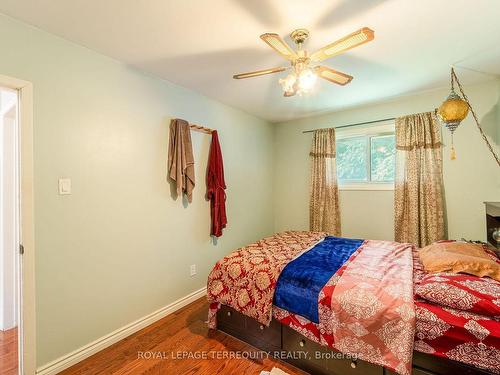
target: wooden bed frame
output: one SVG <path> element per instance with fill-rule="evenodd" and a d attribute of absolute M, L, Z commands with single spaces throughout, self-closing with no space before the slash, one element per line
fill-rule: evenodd
<path fill-rule="evenodd" d="M 303 355 L 295 357 L 287 356 L 281 359 L 313 375 L 395 375 L 395 373 L 383 367 L 359 360 L 353 360 L 344 358 L 338 359 L 335 351 L 330 348 L 320 345 L 308 339 L 289 327 L 273 319 L 269 327 L 262 325 L 255 320 L 240 313 L 229 307 L 222 305 L 217 314 L 217 329 L 225 333 L 235 337 L 259 349 L 269 352 L 283 352 L 309 353 L 307 358 Z M 492 374 L 491 372 L 444 358 L 414 351 L 412 375 L 479 375 Z"/>

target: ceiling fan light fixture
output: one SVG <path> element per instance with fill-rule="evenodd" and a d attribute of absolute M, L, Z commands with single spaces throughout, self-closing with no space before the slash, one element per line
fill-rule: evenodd
<path fill-rule="evenodd" d="M 305 29 L 296 29 L 290 35 L 291 39 L 295 42 L 297 49 L 293 50 L 277 33 L 265 33 L 260 36 L 261 39 L 284 58 L 288 60 L 290 64 L 290 68 L 280 67 L 260 70 L 233 75 L 233 79 L 243 79 L 281 72 L 288 69 L 293 69 L 291 73 L 286 77 L 278 80 L 281 86 L 285 97 L 306 94 L 312 90 L 318 77 L 331 82 L 342 86 L 350 83 L 353 77 L 349 75 L 326 66 L 316 65 L 319 62 L 339 54 L 368 42 L 374 39 L 374 32 L 366 26 L 338 40 L 323 47 L 312 54 L 303 49 L 303 44 L 309 36 L 309 31 Z"/>
<path fill-rule="evenodd" d="M 306 93 L 310 91 L 314 86 L 315 83 L 317 79 L 317 75 L 314 73 L 312 69 L 307 68 L 307 69 L 302 70 L 299 74 L 298 79 L 298 87 L 301 92 Z"/>
<path fill-rule="evenodd" d="M 283 79 L 280 79 L 279 82 L 282 87 L 283 92 L 286 97 L 297 95 L 301 95 L 309 93 L 313 88 L 315 84 L 317 79 L 317 75 L 311 68 L 305 68 L 301 70 L 297 70 L 289 75 Z"/>
<path fill-rule="evenodd" d="M 296 90 L 295 86 L 296 86 L 297 79 L 296 74 L 292 73 L 283 79 L 279 79 L 279 83 L 282 87 L 283 93 L 284 91 L 285 96 L 290 96 L 294 95 Z"/>

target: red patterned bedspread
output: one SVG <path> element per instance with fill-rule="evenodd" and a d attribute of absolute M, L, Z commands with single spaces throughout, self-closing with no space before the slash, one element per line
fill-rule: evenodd
<path fill-rule="evenodd" d="M 418 351 L 461 362 L 500 374 L 500 320 L 496 318 L 440 305 L 416 298 L 415 304 L 416 308 L 416 329 L 414 349 Z M 414 255 L 414 282 L 416 287 L 428 274 L 424 270 L 415 250 Z M 474 308 L 473 304 L 469 305 L 469 301 L 473 301 L 474 295 L 467 295 L 463 289 L 458 296 L 449 296 L 456 301 L 463 301 L 455 305 L 470 308 Z M 432 277 L 435 279 L 440 277 Z"/>
<path fill-rule="evenodd" d="M 413 271 L 412 245 L 386 241 L 365 240 L 349 259 L 330 279 L 320 293 L 319 318 L 320 330 L 331 336 L 329 344 L 344 353 L 355 355 L 361 359 L 393 369 L 402 374 L 410 374 L 415 322 L 412 275 Z M 208 278 L 209 327 L 216 328 L 215 316 L 220 304 L 226 305 L 267 325 L 271 321 L 274 308 L 272 304 L 277 279 L 287 263 L 325 237 L 325 233 L 309 232 L 285 232 L 267 238 L 234 252 L 217 263 Z"/>
<path fill-rule="evenodd" d="M 216 314 L 218 307 L 222 304 L 232 307 L 238 311 L 257 320 L 262 324 L 269 325 L 272 318 L 272 306 L 275 288 L 278 277 L 285 266 L 298 255 L 307 250 L 326 237 L 326 232 L 306 232 L 290 231 L 276 234 L 237 250 L 216 263 L 208 278 L 207 290 L 208 300 L 211 305 L 209 312 L 209 328 L 216 328 Z"/>
<path fill-rule="evenodd" d="M 209 309 L 209 327 L 216 328 L 215 316 L 220 304 L 229 306 L 267 325 L 272 317 L 297 331 L 314 342 L 348 353 L 361 354 L 360 358 L 394 369 L 401 373 L 408 373 L 408 364 L 404 359 L 409 355 L 406 343 L 413 341 L 413 348 L 418 351 L 450 359 L 486 369 L 495 373 L 500 373 L 500 323 L 498 319 L 438 305 L 419 299 L 408 301 L 405 284 L 395 280 L 392 287 L 374 282 L 381 270 L 373 267 L 380 263 L 380 259 L 373 259 L 374 263 L 370 264 L 370 256 L 354 267 L 361 251 L 356 251 L 327 283 L 320 293 L 318 304 L 320 323 L 316 323 L 272 305 L 275 286 L 280 273 L 287 263 L 325 237 L 325 233 L 303 232 L 285 232 L 264 239 L 238 250 L 218 262 L 209 276 L 208 289 Z M 332 299 L 334 307 L 341 300 L 340 296 L 353 286 L 353 278 L 344 277 L 343 286 L 335 291 L 348 268 L 365 282 L 358 283 L 361 288 L 344 302 L 352 305 L 361 319 L 353 319 L 342 323 L 332 307 Z M 375 329 L 368 320 L 363 322 L 363 315 L 367 316 L 367 310 L 380 308 L 379 303 L 385 304 L 381 311 L 390 311 L 393 317 L 375 323 L 379 329 Z M 416 286 L 426 275 L 415 249 L 413 254 L 413 281 Z M 397 255 L 397 246 L 409 246 L 385 241 L 365 241 L 362 246 L 372 246 L 372 253 L 381 247 L 392 248 Z M 394 343 L 402 349 L 394 358 L 385 358 L 383 350 L 388 348 L 397 350 Z M 377 293 L 375 300 L 366 294 L 375 284 Z M 348 335 L 341 335 L 342 343 L 340 348 L 338 332 L 340 325 Z M 390 266 L 398 268 L 397 262 L 408 263 L 403 257 Z M 414 320 L 413 312 L 417 313 L 415 329 L 409 327 Z M 391 319 L 398 324 L 389 325 Z M 372 337 L 365 342 L 362 337 Z M 391 303 L 385 302 L 388 297 Z M 408 334 L 415 337 L 408 338 Z M 375 343 L 378 338 L 381 342 Z"/>
<path fill-rule="evenodd" d="M 415 323 L 412 276 L 413 270 L 412 245 L 386 241 L 366 240 L 326 284 L 319 295 L 319 324 L 314 323 L 302 317 L 279 308 L 273 307 L 274 318 L 289 326 L 310 339 L 322 345 L 331 347 L 347 354 L 355 355 L 360 359 L 392 369 L 401 374 L 410 374 Z"/>
<path fill-rule="evenodd" d="M 415 303 L 416 311 L 416 324 L 414 350 L 450 359 L 486 369 L 495 373 L 500 373 L 500 321 L 494 318 L 433 304 L 417 299 Z M 277 307 L 273 307 L 273 317 L 284 324 L 289 326 L 311 340 L 325 346 L 335 348 L 335 339 L 330 325 L 324 323 L 327 319 L 320 319 L 320 325 L 312 322 L 298 315 L 290 313 Z M 320 314 L 331 314 L 330 304 L 335 285 L 343 270 L 341 268 L 337 273 L 325 286 L 320 294 L 319 307 Z M 427 275 L 424 270 L 418 258 L 418 254 L 414 250 L 414 282 L 418 283 Z M 360 335 L 364 334 L 363 327 L 359 325 Z"/>
<path fill-rule="evenodd" d="M 415 301 L 417 318 L 414 350 L 458 361 L 489 370 L 495 373 L 500 373 L 500 322 L 490 317 L 436 305 L 422 301 Z"/>

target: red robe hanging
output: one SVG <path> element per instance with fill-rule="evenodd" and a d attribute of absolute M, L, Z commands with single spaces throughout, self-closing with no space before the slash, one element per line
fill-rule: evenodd
<path fill-rule="evenodd" d="M 212 223 L 211 230 L 211 235 L 218 237 L 222 236 L 222 229 L 226 227 L 227 221 L 225 204 L 226 198 L 225 190 L 226 186 L 224 176 L 223 162 L 222 155 L 218 138 L 218 134 L 215 129 L 212 133 L 212 139 L 209 156 L 207 170 L 207 197 L 211 202 L 211 219 Z"/>

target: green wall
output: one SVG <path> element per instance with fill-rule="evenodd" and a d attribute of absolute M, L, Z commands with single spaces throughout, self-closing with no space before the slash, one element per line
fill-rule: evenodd
<path fill-rule="evenodd" d="M 34 88 L 34 122 L 37 360 L 39 366 L 81 347 L 204 286 L 209 271 L 217 260 L 235 248 L 272 233 L 272 127 L 264 121 L 186 89 L 147 75 L 116 61 L 6 17 L 0 15 L 0 43 L 2 47 L 0 73 L 33 82 Z M 169 117 L 178 117 L 219 130 L 225 164 L 229 224 L 222 238 L 215 245 L 210 238 L 209 204 L 205 199 L 205 172 L 210 136 L 193 132 L 197 182 L 192 203 L 186 207 L 181 200 L 174 201 L 165 177 Z M 72 195 L 58 196 L 58 180 L 61 176 L 72 178 Z M 189 277 L 190 264 L 198 264 L 196 277 Z"/>

